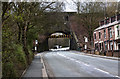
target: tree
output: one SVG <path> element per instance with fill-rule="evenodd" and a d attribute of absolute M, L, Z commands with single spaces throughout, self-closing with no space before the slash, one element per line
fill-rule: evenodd
<path fill-rule="evenodd" d="M 63 4 L 56 5 L 55 7 L 51 6 L 54 4 L 54 5 L 57 3 L 53 2 L 48 2 L 42 3 L 44 2 L 36 3 L 38 2 L 33 3 L 29 3 L 25 2 L 22 3 L 18 2 L 17 2 L 13 4 L 12 10 L 12 14 L 18 27 L 18 42 L 22 42 L 23 46 L 23 49 L 26 55 L 26 57 L 28 61 L 29 64 L 29 54 L 27 46 L 28 46 L 27 41 L 27 37 L 28 37 L 27 35 L 30 29 L 36 28 L 40 30 L 36 30 L 36 33 L 42 29 L 40 28 L 45 28 L 46 26 L 47 25 L 43 25 L 47 23 L 40 23 L 40 21 L 44 21 L 45 22 L 46 20 L 45 16 L 46 17 L 47 17 L 46 14 L 46 12 L 48 12 L 53 10 L 54 11 L 52 12 L 57 11 L 59 10 L 57 9 L 61 7 L 56 8 L 57 6 L 61 6 Z M 42 27 L 43 26 L 45 27 Z"/>
<path fill-rule="evenodd" d="M 33 40 L 37 39 L 39 34 L 40 33 L 44 34 L 49 31 L 46 31 L 46 30 L 48 27 L 49 24 L 51 28 L 57 24 L 60 25 L 61 23 L 57 20 L 56 22 L 56 17 L 52 16 L 49 15 L 50 12 L 58 12 L 62 11 L 63 3 L 47 2 L 36 2 L 32 3 L 24 2 L 2 2 L 3 7 L 2 18 L 3 18 L 2 23 L 2 49 L 3 57 L 2 55 L 3 63 L 3 69 L 7 69 L 3 71 L 5 75 L 3 76 L 12 76 L 15 74 L 9 71 L 9 70 L 13 70 L 13 68 L 15 69 L 15 68 L 19 70 L 20 69 L 21 71 L 21 66 L 23 70 L 26 66 L 26 61 L 27 59 L 27 64 L 30 64 L 32 56 L 31 55 L 30 51 L 32 48 Z M 19 66 L 14 68 L 14 66 L 16 66 L 16 64 Z M 50 21 L 46 20 L 49 19 L 52 21 Z M 53 22 L 51 19 L 51 18 L 53 18 Z M 28 48 L 31 47 L 31 49 Z M 7 72 L 8 69 L 9 72 Z M 24 51 L 21 50 L 23 49 Z M 53 6 L 54 5 L 56 6 Z M 19 58 L 16 58 L 17 57 Z"/>
<path fill-rule="evenodd" d="M 78 28 L 81 28 L 86 29 L 88 34 L 85 36 L 88 36 L 89 40 L 89 41 L 93 41 L 93 32 L 95 28 L 99 27 L 99 21 L 105 18 L 105 17 L 109 17 L 114 15 L 116 14 L 117 6 L 118 3 L 117 2 L 111 3 L 113 2 L 76 2 L 73 0 L 74 4 L 75 3 L 78 15 L 77 13 L 76 16 L 76 22 L 78 26 Z M 80 35 L 79 33 L 78 36 Z"/>

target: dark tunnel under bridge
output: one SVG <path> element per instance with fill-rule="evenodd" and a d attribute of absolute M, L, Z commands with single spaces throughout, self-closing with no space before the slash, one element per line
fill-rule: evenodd
<path fill-rule="evenodd" d="M 49 49 L 51 49 L 56 45 L 61 45 L 63 47 L 70 47 L 70 50 L 76 50 L 77 49 L 77 45 L 75 40 L 72 34 L 70 32 L 56 31 L 58 32 L 54 32 L 52 33 L 46 34 L 46 40 L 45 38 L 44 42 L 38 44 L 38 52 L 49 51 Z M 62 34 L 60 35 L 54 35 L 57 33 Z"/>

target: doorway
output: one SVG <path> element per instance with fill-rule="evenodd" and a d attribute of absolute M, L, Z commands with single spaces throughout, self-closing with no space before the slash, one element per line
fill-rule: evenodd
<path fill-rule="evenodd" d="M 118 45 L 118 50 L 120 50 L 120 42 Z"/>

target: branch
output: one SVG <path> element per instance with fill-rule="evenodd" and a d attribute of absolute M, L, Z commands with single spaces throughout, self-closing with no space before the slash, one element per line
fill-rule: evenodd
<path fill-rule="evenodd" d="M 44 8 L 43 8 L 42 12 L 43 11 L 50 7 L 50 5 L 54 4 L 56 2 L 52 2 L 49 4 Z"/>
<path fill-rule="evenodd" d="M 29 30 L 35 26 L 33 25 L 26 30 Z"/>
<path fill-rule="evenodd" d="M 73 0 L 72 0 L 76 5 L 78 3 L 76 2 Z"/>
<path fill-rule="evenodd" d="M 9 18 L 10 17 L 10 13 L 7 17 L 2 19 L 2 23 L 3 22 Z"/>
<path fill-rule="evenodd" d="M 4 1 L 2 8 L 3 8 L 2 17 L 2 22 L 3 22 L 7 19 L 8 19 L 10 15 L 8 15 L 5 19 L 5 13 L 8 12 L 6 11 L 11 9 L 10 6 L 12 3 L 11 1 L 9 4 L 5 2 Z"/>

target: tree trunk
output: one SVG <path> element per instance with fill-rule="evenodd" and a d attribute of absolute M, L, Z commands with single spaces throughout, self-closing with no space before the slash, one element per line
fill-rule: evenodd
<path fill-rule="evenodd" d="M 18 39 L 19 44 L 21 41 L 21 28 L 19 27 Z"/>
<path fill-rule="evenodd" d="M 26 26 L 22 28 L 22 39 L 23 49 L 25 53 L 28 65 L 29 64 L 30 64 L 29 58 L 29 54 L 27 46 L 27 42 L 26 37 L 27 39 L 26 34 L 26 32 L 27 28 L 26 30 L 27 26 Z"/>

